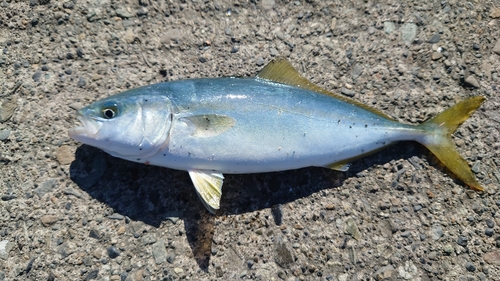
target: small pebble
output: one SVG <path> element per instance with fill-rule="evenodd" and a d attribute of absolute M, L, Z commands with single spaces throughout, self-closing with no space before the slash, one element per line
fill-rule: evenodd
<path fill-rule="evenodd" d="M 3 97 L 1 101 L 0 99 L 0 123 L 2 123 L 10 119 L 13 115 L 17 107 L 17 100 L 15 99 L 6 100 Z"/>
<path fill-rule="evenodd" d="M 352 79 L 355 80 L 359 78 L 363 72 L 364 71 L 363 67 L 359 64 L 355 64 L 357 65 L 354 65 L 351 71 Z"/>
<path fill-rule="evenodd" d="M 283 40 L 285 39 L 284 33 L 281 31 L 279 30 L 275 32 L 275 35 L 278 39 Z"/>
<path fill-rule="evenodd" d="M 493 228 L 495 224 L 493 220 L 491 219 L 487 219 L 485 220 L 487 227 L 492 228 Z"/>
<path fill-rule="evenodd" d="M 270 51 L 270 55 L 274 57 L 279 55 L 279 53 L 277 49 L 275 48 L 271 48 L 269 49 Z"/>
<path fill-rule="evenodd" d="M 445 255 L 451 255 L 453 252 L 453 246 L 449 244 L 448 244 L 443 247 L 443 251 Z"/>
<path fill-rule="evenodd" d="M 396 27 L 394 23 L 389 21 L 387 21 L 383 23 L 384 27 L 384 31 L 386 34 L 390 34 L 394 31 Z"/>
<path fill-rule="evenodd" d="M 416 37 L 417 31 L 417 25 L 414 23 L 406 23 L 401 27 L 402 38 L 406 45 L 408 45 L 412 44 L 415 37 Z"/>
<path fill-rule="evenodd" d="M 387 265 L 378 269 L 373 275 L 373 276 L 375 279 L 376 280 L 390 280 L 394 278 L 392 276 L 396 270 L 395 269 L 392 265 Z M 333 279 L 334 278 L 330 279 L 333 280 Z"/>
<path fill-rule="evenodd" d="M 57 161 L 62 165 L 68 165 L 72 163 L 75 159 L 75 153 L 74 149 L 70 146 L 66 145 L 63 145 L 56 149 L 55 154 Z"/>
<path fill-rule="evenodd" d="M 82 76 L 80 76 L 78 81 L 77 86 L 80 88 L 84 88 L 82 87 L 86 86 L 86 81 L 84 77 Z"/>
<path fill-rule="evenodd" d="M 203 63 L 207 62 L 207 59 L 204 57 L 200 56 L 199 59 L 200 62 Z"/>
<path fill-rule="evenodd" d="M 425 234 L 420 234 L 419 237 L 421 241 L 425 241 L 427 237 Z"/>
<path fill-rule="evenodd" d="M 408 231 L 404 231 L 406 232 L 401 233 L 401 237 L 406 238 L 410 237 L 411 235 L 412 234 Z"/>
<path fill-rule="evenodd" d="M 438 33 L 434 34 L 428 41 L 428 43 L 435 44 L 433 43 L 438 43 L 440 40 L 440 34 Z"/>
<path fill-rule="evenodd" d="M 271 211 L 271 213 L 273 217 L 275 224 L 279 226 L 282 224 L 283 214 L 283 208 L 281 204 L 277 204 L 277 205 L 272 206 Z"/>
<path fill-rule="evenodd" d="M 84 280 L 87 281 L 88 281 L 92 280 L 97 279 L 99 270 L 97 269 L 90 271 L 87 275 Z"/>
<path fill-rule="evenodd" d="M 152 251 L 154 259 L 156 264 L 161 264 L 167 261 L 167 254 L 164 241 L 163 240 L 159 240 L 159 241 L 153 244 L 152 247 Z"/>
<path fill-rule="evenodd" d="M 49 193 L 55 189 L 58 182 L 57 179 L 48 179 L 42 183 L 32 191 L 41 198 L 42 197 L 46 194 Z"/>
<path fill-rule="evenodd" d="M 276 5 L 276 1 L 274 0 L 264 0 L 260 1 L 262 3 L 260 3 L 263 10 L 267 10 L 274 9 L 272 8 Z"/>
<path fill-rule="evenodd" d="M 292 253 L 288 246 L 283 240 L 282 236 L 278 236 L 277 238 L 276 236 L 275 247 L 275 260 L 278 265 L 284 268 L 286 268 L 290 266 L 294 261 Z"/>
<path fill-rule="evenodd" d="M 178 275 L 183 273 L 183 269 L 181 268 L 176 267 L 176 268 L 173 269 L 176 274 L 178 274 Z"/>
<path fill-rule="evenodd" d="M 492 237 L 494 234 L 494 229 L 492 228 L 486 228 L 485 231 L 485 235 L 488 235 L 486 236 Z"/>
<path fill-rule="evenodd" d="M 11 132 L 11 131 L 7 129 L 3 129 L 5 130 L 0 130 L 0 141 L 2 141 L 7 140 L 7 139 L 9 136 Z"/>
<path fill-rule="evenodd" d="M 475 88 L 479 88 L 480 86 L 480 85 L 474 76 L 471 75 L 469 76 L 464 80 L 466 84 Z"/>
<path fill-rule="evenodd" d="M 443 230 L 441 225 L 434 225 L 431 230 L 432 234 L 432 238 L 435 240 L 439 240 L 444 234 Z"/>
<path fill-rule="evenodd" d="M 168 253 L 166 259 L 168 263 L 172 264 L 174 262 L 175 258 L 176 257 L 174 253 Z"/>
<path fill-rule="evenodd" d="M 124 218 L 124 216 L 118 213 L 113 213 L 113 214 L 108 216 L 109 219 L 119 220 L 123 220 Z"/>
<path fill-rule="evenodd" d="M 63 7 L 67 9 L 73 9 L 74 7 L 74 2 L 70 1 L 66 1 L 68 2 L 63 3 Z"/>
<path fill-rule="evenodd" d="M 489 15 L 492 18 L 499 18 L 500 16 L 500 9 L 498 8 L 493 8 Z"/>
<path fill-rule="evenodd" d="M 350 97 L 354 97 L 356 93 L 355 91 L 351 90 L 348 89 L 343 87 L 342 89 L 341 87 L 341 92 L 342 94 L 347 96 Z"/>
<path fill-rule="evenodd" d="M 436 70 L 433 75 L 433 79 L 436 80 L 440 80 L 441 78 L 441 74 L 440 72 Z"/>
<path fill-rule="evenodd" d="M 483 256 L 484 261 L 490 264 L 499 265 L 500 265 L 500 250 L 495 250 L 497 251 L 494 251 L 487 253 Z"/>
<path fill-rule="evenodd" d="M 89 233 L 89 237 L 92 238 L 99 240 L 101 237 L 100 233 L 95 229 L 91 229 Z"/>
<path fill-rule="evenodd" d="M 75 189 L 71 187 L 66 187 L 63 192 L 64 192 L 65 195 L 70 195 L 74 196 L 78 198 L 82 198 L 82 194 L 78 191 Z"/>
<path fill-rule="evenodd" d="M 469 272 L 473 272 L 476 271 L 476 268 L 474 264 L 470 262 L 466 262 L 466 268 Z"/>
<path fill-rule="evenodd" d="M 475 163 L 474 164 L 471 168 L 472 171 L 477 174 L 478 172 L 479 174 L 481 170 L 480 167 L 480 163 L 479 161 Z"/>
<path fill-rule="evenodd" d="M 265 62 L 263 58 L 261 57 L 257 59 L 256 64 L 257 66 L 261 66 L 264 65 Z"/>
<path fill-rule="evenodd" d="M 143 236 L 140 240 L 142 245 L 146 246 L 147 245 L 153 244 L 153 243 L 157 242 L 157 241 L 156 237 L 152 235 L 147 234 Z"/>
<path fill-rule="evenodd" d="M 467 237 L 463 236 L 459 236 L 457 240 L 457 244 L 461 246 L 466 247 L 468 243 L 469 239 Z"/>
<path fill-rule="evenodd" d="M 148 10 L 146 7 L 140 7 L 137 12 L 136 14 L 140 17 L 141 16 L 147 16 L 149 11 Z"/>
<path fill-rule="evenodd" d="M 498 55 L 500 55 L 500 40 L 499 38 L 495 45 L 493 49 L 493 52 L 497 54 Z"/>
<path fill-rule="evenodd" d="M 351 235 L 351 236 L 357 240 L 360 240 L 362 237 L 361 233 L 359 230 L 355 220 L 351 218 L 348 218 L 345 222 L 345 227 L 344 232 Z"/>
<path fill-rule="evenodd" d="M 114 259 L 120 255 L 120 252 L 113 246 L 111 246 L 107 248 L 107 252 L 108 256 L 112 259 Z"/>
<path fill-rule="evenodd" d="M 428 258 L 432 260 L 436 260 L 437 258 L 438 253 L 435 251 L 433 251 L 429 253 Z"/>
<path fill-rule="evenodd" d="M 129 13 L 127 9 L 123 8 L 119 8 L 115 10 L 115 11 L 117 15 L 118 16 L 122 18 L 129 18 L 133 17 L 133 14 Z"/>
<path fill-rule="evenodd" d="M 17 198 L 17 196 L 13 195 L 2 195 L 1 198 L 2 201 L 9 201 Z"/>
<path fill-rule="evenodd" d="M 9 254 L 9 253 L 14 246 L 14 243 L 13 243 L 8 240 L 3 240 L 1 241 L 0 242 L 0 258 L 3 259 L 7 259 Z"/>
<path fill-rule="evenodd" d="M 440 52 L 433 52 L 431 56 L 432 60 L 438 60 L 442 58 L 443 56 L 444 55 Z"/>
<path fill-rule="evenodd" d="M 415 204 L 413 208 L 415 212 L 417 212 L 421 210 L 422 209 L 422 205 L 418 204 L 416 206 Z"/>
<path fill-rule="evenodd" d="M 42 76 L 42 72 L 41 71 L 37 71 L 32 77 L 32 78 L 35 82 L 39 82 Z"/>
<path fill-rule="evenodd" d="M 164 218 L 169 221 L 170 221 L 174 224 L 176 224 L 179 220 L 180 218 L 177 216 L 169 216 Z"/>
<path fill-rule="evenodd" d="M 40 218 L 40 219 L 43 225 L 47 227 L 57 222 L 60 219 L 57 216 L 53 215 L 45 215 Z"/>

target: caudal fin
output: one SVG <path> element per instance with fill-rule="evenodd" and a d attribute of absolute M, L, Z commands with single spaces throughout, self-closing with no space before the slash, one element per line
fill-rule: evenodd
<path fill-rule="evenodd" d="M 467 185 L 473 189 L 479 191 L 483 190 L 483 187 L 479 184 L 465 159 L 459 155 L 451 138 L 451 134 L 481 105 L 486 98 L 479 96 L 469 98 L 458 103 L 452 107 L 446 110 L 434 118 L 427 121 L 419 126 L 427 130 L 435 133 L 426 137 L 422 143 L 455 175 Z"/>

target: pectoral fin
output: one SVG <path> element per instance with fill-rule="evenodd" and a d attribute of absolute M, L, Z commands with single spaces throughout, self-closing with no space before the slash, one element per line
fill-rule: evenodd
<path fill-rule="evenodd" d="M 198 195 L 207 209 L 213 214 L 220 208 L 220 201 L 222 193 L 222 186 L 224 177 L 223 177 L 222 173 L 218 173 L 210 171 L 194 170 L 190 170 L 189 173 Z"/>
<path fill-rule="evenodd" d="M 193 136 L 200 137 L 212 137 L 220 134 L 228 130 L 234 126 L 236 122 L 233 118 L 224 115 L 210 114 L 204 115 L 197 115 L 186 117 L 185 118 L 194 128 Z"/>

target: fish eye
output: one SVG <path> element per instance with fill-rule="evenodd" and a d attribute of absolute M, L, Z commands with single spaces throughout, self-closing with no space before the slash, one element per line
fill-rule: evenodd
<path fill-rule="evenodd" d="M 102 109 L 101 113 L 103 118 L 107 119 L 111 119 L 117 116 L 118 112 L 118 105 L 115 103 L 111 103 L 109 104 L 105 104 Z"/>

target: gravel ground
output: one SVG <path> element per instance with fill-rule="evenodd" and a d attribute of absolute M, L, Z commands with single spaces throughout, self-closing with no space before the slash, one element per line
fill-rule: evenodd
<path fill-rule="evenodd" d="M 151 1 L 102 1 L 92 0 L 59 2 L 47 0 L 13 1 L 5 0 L 0 5 L 0 280 L 341 280 L 500 280 L 500 157 L 500 99 L 499 95 L 500 45 L 500 3 L 488 1 L 411 1 L 407 0 L 299 1 Z M 265 174 L 227 175 L 219 216 L 208 215 L 196 195 L 186 172 L 136 164 L 115 158 L 69 139 L 67 129 L 78 124 L 74 110 L 105 96 L 146 84 L 194 77 L 253 76 L 271 59 L 286 56 L 301 73 L 320 85 L 377 108 L 405 123 L 418 124 L 468 96 L 481 95 L 488 98 L 481 108 L 459 128 L 453 139 L 487 191 L 475 193 L 449 176 L 421 145 L 404 142 L 353 163 L 348 173 L 316 168 Z"/>

